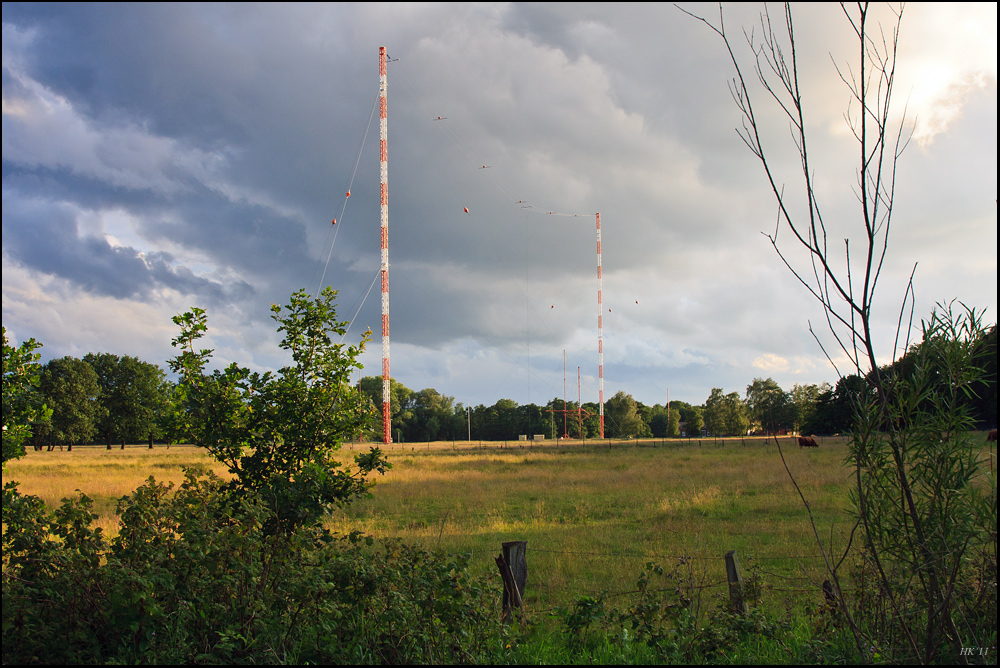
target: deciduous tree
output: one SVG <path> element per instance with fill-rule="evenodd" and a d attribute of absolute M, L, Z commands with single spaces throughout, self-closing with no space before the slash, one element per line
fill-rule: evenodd
<path fill-rule="evenodd" d="M 710 433 L 727 436 L 746 435 L 749 424 L 746 406 L 735 391 L 724 395 L 722 388 L 713 388 L 710 397 L 706 401 L 704 413 L 705 427 Z"/>
<path fill-rule="evenodd" d="M 777 434 L 780 430 L 790 427 L 794 418 L 794 407 L 787 393 L 771 378 L 764 379 L 756 378 L 746 389 L 746 403 L 751 417 L 766 434 Z"/>
<path fill-rule="evenodd" d="M 19 458 L 24 455 L 24 442 L 31 438 L 33 423 L 47 420 L 51 413 L 51 409 L 47 408 L 38 389 L 42 367 L 38 362 L 40 355 L 34 352 L 43 345 L 32 338 L 15 347 L 9 344 L 5 326 L 2 330 L 2 412 L 3 416 L 2 433 L 2 461 L 4 465 L 11 459 Z"/>
<path fill-rule="evenodd" d="M 668 423 L 666 436 L 671 438 L 680 436 L 680 414 L 677 409 L 673 409 L 668 412 Z"/>
<path fill-rule="evenodd" d="M 329 506 L 347 503 L 370 487 L 369 474 L 389 468 L 378 447 L 356 457 L 357 472 L 343 468 L 333 455 L 344 439 L 353 438 L 370 426 L 375 417 L 370 401 L 350 385 L 350 373 L 361 366 L 357 360 L 370 336 L 367 332 L 358 346 L 332 342 L 331 335 L 344 336 L 347 323 L 336 320 L 335 291 L 327 287 L 319 297 L 311 298 L 303 291 L 294 292 L 287 306 L 272 305 L 272 316 L 283 336 L 280 346 L 291 355 L 291 363 L 276 372 L 257 373 L 233 363 L 223 370 L 206 371 L 212 350 L 195 348 L 207 331 L 207 315 L 197 307 L 173 319 L 182 330 L 172 343 L 181 351 L 169 364 L 179 376 L 179 417 L 176 436 L 207 448 L 215 458 L 226 465 L 234 478 L 226 486 L 236 497 L 251 496 L 265 500 L 274 512 L 273 532 L 286 532 L 318 518 Z"/>
<path fill-rule="evenodd" d="M 722 388 L 713 388 L 708 399 L 705 401 L 704 419 L 705 427 L 710 434 L 724 434 L 725 422 L 723 400 L 723 392 Z"/>
<path fill-rule="evenodd" d="M 390 418 L 393 437 L 397 440 L 403 442 L 414 440 L 413 431 L 415 415 L 414 410 L 414 391 L 393 378 L 390 378 Z M 359 390 L 369 398 L 374 409 L 381 415 L 383 400 L 383 378 L 374 376 L 365 376 L 358 383 Z M 376 437 L 381 440 L 381 422 L 366 436 Z"/>
<path fill-rule="evenodd" d="M 704 425 L 702 409 L 696 406 L 690 406 L 685 412 L 685 425 L 684 427 L 685 435 L 689 437 L 695 437 L 700 436 Z"/>
<path fill-rule="evenodd" d="M 605 419 L 606 435 L 611 438 L 631 438 L 641 435 L 644 424 L 638 413 L 638 406 L 636 400 L 629 394 L 621 390 L 605 402 Z"/>
<path fill-rule="evenodd" d="M 97 433 L 97 424 L 103 410 L 98 401 L 100 390 L 96 373 L 90 365 L 75 357 L 68 356 L 49 361 L 41 370 L 40 389 L 47 405 L 52 407 L 51 418 L 38 424 L 36 439 L 45 439 L 50 444 L 67 444 L 70 450 L 75 444 L 91 440 Z"/>
<path fill-rule="evenodd" d="M 818 384 L 794 384 L 788 396 L 795 408 L 794 419 L 794 427 L 800 433 L 805 433 L 804 428 L 811 420 L 820 397 L 824 393 L 832 389 L 828 383 Z"/>
<path fill-rule="evenodd" d="M 129 356 L 120 356 L 109 353 L 90 353 L 82 359 L 95 369 L 100 387 L 99 402 L 102 408 L 97 426 L 109 450 L 112 442 L 120 442 L 123 449 L 127 440 L 136 441 L 152 440 L 159 428 L 158 420 L 167 400 L 167 389 L 163 371 L 157 366 Z"/>

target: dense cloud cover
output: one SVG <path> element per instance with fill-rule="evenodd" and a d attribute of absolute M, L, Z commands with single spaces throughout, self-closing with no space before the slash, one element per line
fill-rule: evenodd
<path fill-rule="evenodd" d="M 492 404 L 501 397 L 542 403 L 563 393 L 563 350 L 573 398 L 576 366 L 582 369 L 584 400 L 597 400 L 595 212 L 602 212 L 606 397 L 622 388 L 647 404 L 674 398 L 702 404 L 713 386 L 741 392 L 755 376 L 772 376 L 783 385 L 836 380 L 806 324 L 822 333 L 823 313 L 781 264 L 761 232 L 773 230 L 775 208 L 759 166 L 733 130 L 741 122 L 726 85 L 733 72 L 723 45 L 706 27 L 671 6 L 651 5 L 45 5 L 3 4 L 3 323 L 18 341 L 36 336 L 46 357 L 109 351 L 162 364 L 172 353 L 170 316 L 195 304 L 207 308 L 216 359 L 272 369 L 282 362 L 268 308 L 300 287 L 315 292 L 322 282 L 340 290 L 340 315 L 356 320 L 349 337 L 374 329 L 367 374 L 380 373 L 379 261 L 378 46 L 388 48 L 390 286 L 393 376 L 411 388 L 433 387 L 461 402 Z M 916 316 L 927 316 L 936 301 L 956 298 L 996 315 L 996 170 L 996 4 L 908 6 L 901 29 L 898 98 L 917 125 L 899 165 L 895 227 L 876 308 L 883 359 L 890 361 L 899 303 L 915 262 Z M 851 28 L 836 6 L 795 8 L 813 156 L 833 240 L 857 234 L 856 147 L 844 118 L 849 96 L 833 65 L 855 57 Z M 798 161 L 779 113 L 768 108 L 767 128 L 776 163 L 796 197 Z M 741 5 L 725 10 L 730 31 L 755 25 L 756 10 Z M 717 19 L 715 5 L 690 7 Z"/>

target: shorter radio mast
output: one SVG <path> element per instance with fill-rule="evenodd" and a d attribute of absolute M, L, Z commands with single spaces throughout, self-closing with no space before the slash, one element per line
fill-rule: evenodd
<path fill-rule="evenodd" d="M 599 211 L 596 215 L 597 259 L 598 292 L 597 296 L 598 306 L 598 345 L 599 399 L 599 437 L 604 440 L 604 391 L 603 360 L 603 312 L 602 289 L 603 282 L 602 275 L 601 223 Z"/>

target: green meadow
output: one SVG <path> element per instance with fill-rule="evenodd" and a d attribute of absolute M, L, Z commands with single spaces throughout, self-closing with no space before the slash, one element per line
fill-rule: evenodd
<path fill-rule="evenodd" d="M 823 580 L 822 563 L 806 512 L 785 471 L 774 441 L 701 441 L 637 442 L 607 445 L 545 445 L 541 447 L 489 444 L 480 448 L 403 446 L 394 452 L 394 468 L 376 488 L 372 497 L 335 512 L 330 527 L 339 531 L 359 530 L 377 536 L 394 536 L 450 552 L 474 554 L 476 562 L 490 569 L 503 541 L 528 541 L 527 603 L 547 607 L 604 591 L 616 596 L 634 589 L 637 576 L 648 561 L 670 568 L 684 559 L 686 577 L 706 599 L 725 590 L 724 553 L 735 549 L 746 568 L 766 570 L 774 584 L 794 590 L 815 582 L 816 592 Z M 786 438 L 783 447 L 788 464 L 805 494 L 822 535 L 842 548 L 850 528 L 843 440 L 829 440 L 819 449 L 801 450 Z"/>
<path fill-rule="evenodd" d="M 377 538 L 394 537 L 450 553 L 471 554 L 477 569 L 496 570 L 493 561 L 505 541 L 528 541 L 528 577 L 526 603 L 530 612 L 566 604 L 584 595 L 627 596 L 647 561 L 671 568 L 681 564 L 692 594 L 705 603 L 725 593 L 724 553 L 736 549 L 745 573 L 757 573 L 774 591 L 814 598 L 826 576 L 806 510 L 793 487 L 772 439 L 720 439 L 594 443 L 468 443 L 392 444 L 386 450 L 394 467 L 376 481 L 371 496 L 331 512 L 326 525 L 335 532 L 360 531 Z M 23 459 L 10 462 L 3 480 L 19 480 L 22 493 L 39 495 L 50 508 L 79 489 L 94 500 L 99 524 L 109 535 L 117 532 L 116 502 L 152 475 L 159 481 L 180 482 L 184 467 L 202 467 L 225 473 L 203 450 L 189 446 L 155 447 L 131 446 L 124 450 L 77 446 L 73 451 L 29 452 Z M 843 439 L 825 439 L 819 449 L 801 449 L 786 437 L 781 444 L 789 467 L 810 506 L 820 536 L 838 552 L 845 548 L 851 527 L 847 493 L 850 473 L 842 465 L 846 454 Z M 368 445 L 346 444 L 340 454 L 345 463 Z"/>
<path fill-rule="evenodd" d="M 783 438 L 780 447 L 761 439 L 596 442 L 392 444 L 384 449 L 393 465 L 371 490 L 371 495 L 328 513 L 325 526 L 337 533 L 361 532 L 378 539 L 362 559 L 389 570 L 385 594 L 416 581 L 431 588 L 411 594 L 417 608 L 385 607 L 388 622 L 407 613 L 406 629 L 427 621 L 419 610 L 438 594 L 485 592 L 486 607 L 499 606 L 501 583 L 494 560 L 505 541 L 527 541 L 527 579 L 522 624 L 498 646 L 481 647 L 464 635 L 461 659 L 518 664 L 585 663 L 817 663 L 855 661 L 859 657 L 845 626 L 836 623 L 820 589 L 827 575 L 815 534 L 838 559 L 846 551 L 852 528 L 845 440 L 823 438 L 819 448 L 800 449 L 792 438 Z M 187 466 L 227 473 L 200 448 L 185 446 L 147 448 L 139 445 L 121 449 L 77 445 L 72 451 L 29 451 L 24 458 L 9 463 L 3 481 L 18 480 L 22 493 L 40 496 L 51 509 L 78 490 L 93 498 L 98 524 L 108 536 L 118 533 L 117 502 L 151 476 L 162 482 L 179 483 Z M 752 612 L 747 618 L 728 616 L 728 590 L 724 555 L 734 549 L 738 555 Z M 391 659 L 383 651 L 384 627 L 360 625 L 359 663 Z M 850 601 L 866 601 L 872 585 L 852 582 L 856 555 L 848 554 L 838 573 Z M 411 560 L 382 539 L 397 539 L 463 559 Z M 347 464 L 369 445 L 345 444 L 338 456 Z M 659 639 L 655 648 L 637 635 L 647 621 Z M 450 569 L 467 569 L 473 579 L 452 581 Z M 996 453 L 984 440 L 981 461 L 992 462 Z M 649 576 L 645 595 L 635 594 L 644 573 Z M 808 504 L 808 511 L 785 468 L 785 462 Z"/>

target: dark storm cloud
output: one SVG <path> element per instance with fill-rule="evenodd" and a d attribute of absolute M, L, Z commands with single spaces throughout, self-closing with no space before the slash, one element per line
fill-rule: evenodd
<path fill-rule="evenodd" d="M 125 5 L 120 8 L 67 9 L 25 8 L 22 27 L 31 46 L 17 64 L 26 70 L 13 77 L 4 62 L 4 99 L 19 100 L 36 110 L 34 124 L 64 98 L 72 107 L 48 122 L 66 136 L 39 159 L 19 142 L 33 126 L 8 127 L 17 121 L 5 117 L 4 184 L 12 201 L 16 192 L 93 210 L 125 210 L 136 220 L 136 231 L 150 243 L 168 243 L 196 251 L 218 267 L 244 274 L 278 302 L 287 287 L 274 287 L 268 276 L 312 265 L 300 211 L 279 201 L 296 201 L 295 189 L 308 182 L 317 147 L 302 134 L 283 145 L 272 120 L 301 107 L 288 97 L 280 109 L 262 109 L 261 100 L 273 105 L 282 86 L 302 89 L 301 82 L 255 88 L 251 96 L 233 67 L 258 45 L 252 40 L 209 40 L 205 31 L 227 29 L 226 17 L 181 12 L 165 14 L 152 6 Z M 237 289 L 219 290 L 215 280 L 194 280 L 190 268 L 168 269 L 149 252 L 145 258 L 157 271 L 143 275 L 137 251 L 90 239 L 79 246 L 94 256 L 91 262 L 67 260 L 68 253 L 10 245 L 12 257 L 113 296 L 145 294 L 155 276 L 164 279 L 165 286 L 217 299 L 253 296 L 246 280 L 236 280 Z M 200 142 L 222 151 L 209 163 L 194 145 Z M 250 65 L 255 86 L 268 77 L 268 68 Z M 118 146 L 138 143 L 135 155 L 122 154 Z M 283 128 L 302 133 L 301 124 L 284 120 Z M 109 130 L 120 135 L 116 143 L 103 138 Z M 36 130 L 34 147 L 46 139 Z M 17 18 L 18 12 L 5 12 L 5 20 Z M 281 73 L 271 71 L 273 81 L 282 80 Z M 308 276 L 292 279 L 303 286 Z M 97 270 L 110 263 L 116 270 Z M 289 186 L 286 199 L 281 185 Z"/>
<path fill-rule="evenodd" d="M 162 7 L 129 5 L 47 16 L 38 29 L 29 61 L 32 73 L 100 123 L 131 116 L 153 133 L 207 144 L 237 157 L 226 164 L 226 176 L 246 189 L 266 191 L 275 202 L 296 203 L 313 222 L 327 218 L 329 211 L 316 210 L 316 192 L 327 191 L 333 200 L 341 193 L 328 183 L 332 163 L 351 161 L 367 108 L 362 91 L 370 66 L 341 58 L 340 54 L 286 39 L 285 31 L 299 26 L 292 17 L 276 20 L 267 33 L 243 10 L 181 8 L 167 13 Z M 560 56 L 543 47 L 554 67 L 514 81 L 505 77 L 475 81 L 476 70 L 494 55 L 469 53 L 470 65 L 442 62 L 447 52 L 422 45 L 393 69 L 391 136 L 398 138 L 392 148 L 391 210 L 409 225 L 393 225 L 394 259 L 468 260 L 480 269 L 505 273 L 521 244 L 506 231 L 518 212 L 513 197 L 540 199 L 540 205 L 574 209 L 581 204 L 554 191 L 548 183 L 573 160 L 572 154 L 551 165 L 552 152 L 619 151 L 622 145 L 615 133 L 592 133 L 580 122 L 571 139 L 554 141 L 557 129 L 570 127 L 559 105 L 541 103 L 550 92 L 576 105 L 590 95 L 559 79 Z M 456 130 L 445 134 L 412 111 L 413 93 L 436 96 L 442 107 L 451 109 Z M 496 98 L 469 98 L 460 106 L 452 93 L 435 89 L 436 78 L 443 69 Z M 539 244 L 588 245 L 588 234 L 575 238 L 542 221 Z M 545 264 L 554 271 L 579 271 L 575 253 Z M 475 159 L 498 159 L 494 179 L 475 173 Z M 473 37 L 445 29 L 451 52 L 459 52 Z M 502 156 L 519 150 L 518 143 L 536 155 L 536 166 Z M 644 243 L 627 248 L 638 263 L 655 244 Z M 346 254 L 371 252 L 345 234 Z M 197 239 L 199 230 L 176 229 L 182 240 Z M 479 215 L 467 220 L 459 214 L 468 205 Z M 585 77 L 596 76 L 596 70 L 584 64 L 578 68 Z M 484 129 L 497 140 L 471 140 Z M 215 239 L 233 239 L 234 229 L 224 229 Z M 580 193 L 600 185 L 581 180 Z M 461 153 L 472 142 L 477 145 L 473 156 Z M 501 152 L 488 149 L 492 145 L 508 144 Z M 252 258 L 267 267 L 269 258 Z M 263 48 L 272 40 L 276 49 Z"/>
<path fill-rule="evenodd" d="M 267 303 L 284 300 L 292 286 L 314 290 L 315 266 L 325 249 L 318 248 L 350 178 L 345 166 L 353 162 L 377 91 L 372 57 L 362 68 L 369 76 L 358 76 L 358 64 L 346 61 L 335 48 L 299 39 L 304 24 L 285 12 L 270 22 L 240 8 L 192 9 L 126 5 L 119 7 L 37 11 L 24 21 L 34 31 L 26 64 L 32 77 L 66 99 L 96 127 L 132 122 L 153 135 L 168 137 L 180 147 L 202 145 L 226 157 L 208 174 L 173 175 L 157 171 L 177 187 L 169 193 L 116 188 L 111 184 L 92 183 L 79 194 L 90 207 L 126 206 L 139 218 L 139 228 L 153 242 L 169 241 L 208 254 L 213 260 L 262 284 Z M 347 223 L 342 228 L 327 281 L 348 293 L 360 291 L 362 279 L 341 270 L 366 254 L 377 258 L 377 188 L 363 182 L 355 186 Z M 403 241 L 396 252 L 400 259 L 422 247 Z M 369 138 L 367 155 L 377 154 L 377 121 Z"/>
<path fill-rule="evenodd" d="M 372 102 L 378 88 L 355 73 L 336 53 L 295 39 L 292 34 L 302 25 L 288 17 L 268 23 L 246 7 L 204 8 L 127 4 L 47 10 L 33 13 L 31 47 L 23 60 L 31 77 L 67 99 L 77 111 L 99 126 L 136 122 L 150 134 L 223 151 L 235 158 L 227 164 L 229 177 L 247 187 L 276 194 L 277 201 L 296 202 L 329 184 L 329 169 L 316 170 L 318 164 L 328 165 L 356 152 L 358 135 L 348 121 L 353 117 L 363 129 L 369 107 L 353 103 L 366 82 Z M 345 138 L 343 128 L 346 121 L 351 131 Z"/>
<path fill-rule="evenodd" d="M 75 213 L 68 206 L 18 200 L 5 193 L 3 222 L 4 250 L 14 260 L 34 270 L 61 277 L 87 291 L 120 299 L 146 299 L 154 289 L 167 288 L 189 295 L 196 295 L 215 303 L 236 299 L 245 299 L 253 293 L 251 286 L 243 282 L 228 286 L 196 276 L 187 267 L 178 267 L 169 253 L 159 252 L 144 254 L 129 246 L 113 246 L 104 238 L 79 234 Z"/>
<path fill-rule="evenodd" d="M 25 59 L 34 79 L 66 96 L 75 107 L 89 116 L 110 123 L 132 116 L 144 118 L 153 133 L 194 137 L 210 143 L 224 137 L 246 138 L 251 134 L 249 120 L 237 111 L 239 104 L 253 101 L 247 98 L 246 68 L 240 66 L 240 52 L 252 51 L 252 45 L 236 46 L 213 31 L 217 26 L 203 13 L 187 8 L 123 3 L 118 5 L 20 6 L 4 12 L 4 18 L 33 31 L 32 48 Z M 219 71 L 230 72 L 223 90 L 214 85 Z M 228 98 L 229 104 L 219 104 L 220 98 Z"/>

